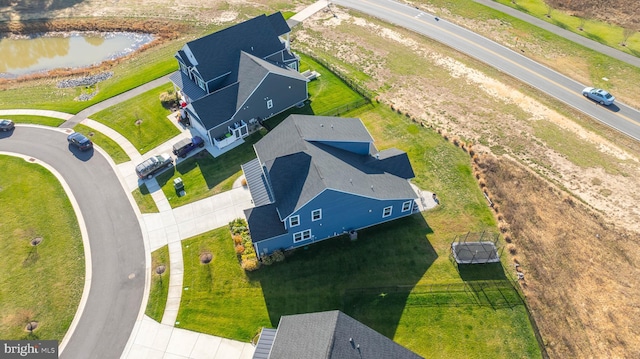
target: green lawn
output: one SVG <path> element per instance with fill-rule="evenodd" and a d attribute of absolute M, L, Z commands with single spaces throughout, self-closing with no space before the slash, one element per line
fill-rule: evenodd
<path fill-rule="evenodd" d="M 150 194 L 146 185 L 147 184 L 143 184 L 132 192 L 133 197 L 137 204 L 142 214 L 143 213 L 160 213 L 154 200 Z"/>
<path fill-rule="evenodd" d="M 94 129 L 84 125 L 80 124 L 74 126 L 74 130 L 83 134 L 89 138 L 97 145 L 108 153 L 108 154 L 116 164 L 124 163 L 125 162 L 130 161 L 130 158 L 118 143 L 117 143 L 109 137 Z"/>
<path fill-rule="evenodd" d="M 178 129 L 166 118 L 171 112 L 162 106 L 159 99 L 160 94 L 169 90 L 173 90 L 173 85 L 169 83 L 146 92 L 134 98 L 125 101 L 92 115 L 93 119 L 115 130 L 121 134 L 131 142 L 142 155 L 180 133 Z"/>
<path fill-rule="evenodd" d="M 242 175 L 241 165 L 256 157 L 252 145 L 261 137 L 261 133 L 255 133 L 245 139 L 245 143 L 214 159 L 207 151 L 202 151 L 180 163 L 173 169 L 159 174 L 156 178 L 169 202 L 173 208 L 205 198 L 218 193 L 230 190 L 235 180 Z M 173 180 L 180 177 L 185 185 L 185 195 L 180 198 L 173 187 Z"/>
<path fill-rule="evenodd" d="M 10 119 L 17 123 L 30 124 L 35 124 L 53 127 L 57 127 L 66 121 L 60 119 L 51 117 L 30 115 L 2 115 L 1 118 L 6 119 Z"/>
<path fill-rule="evenodd" d="M 170 271 L 168 246 L 166 245 L 151 253 L 152 260 L 151 271 L 151 288 L 145 314 L 158 322 L 161 322 L 165 309 L 168 295 Z M 160 266 L 164 266 L 164 272 L 158 273 L 158 269 Z"/>
<path fill-rule="evenodd" d="M 483 358 L 488 357 L 541 357 L 524 305 L 500 265 L 478 267 L 460 273 L 449 257 L 450 243 L 454 236 L 470 231 L 495 230 L 495 221 L 472 175 L 469 157 L 465 152 L 444 141 L 439 134 L 416 125 L 404 117 L 382 106 L 369 107 L 347 115 L 362 118 L 380 150 L 393 146 L 408 151 L 416 176 L 415 182 L 425 189 L 437 192 L 442 202 L 439 207 L 422 215 L 416 215 L 359 232 L 359 240 L 352 242 L 344 238 L 328 240 L 298 251 L 285 261 L 246 275 L 239 267 L 228 228 L 221 228 L 182 242 L 185 267 L 184 290 L 178 319 L 180 327 L 244 341 L 250 340 L 263 326 L 275 327 L 281 315 L 339 309 L 425 357 Z M 207 265 L 200 264 L 199 257 L 202 252 L 212 252 L 214 261 Z M 498 291 L 477 289 L 478 284 L 488 282 L 502 289 Z M 397 288 L 389 293 L 388 287 Z M 466 285 L 469 290 L 459 290 Z"/>
<path fill-rule="evenodd" d="M 0 164 L 3 174 L 0 178 L 0 206 L 3 210 L 0 222 L 0 251 L 3 255 L 0 266 L 0 339 L 43 339 L 62 340 L 76 312 L 84 285 L 85 269 L 83 243 L 75 214 L 65 193 L 57 179 L 42 166 L 29 163 L 20 158 L 0 156 Z M 31 334 L 24 329 L 29 321 L 38 321 L 38 328 Z M 42 238 L 40 245 L 32 246 L 30 242 L 37 237 Z"/>
<path fill-rule="evenodd" d="M 342 106 L 344 106 L 362 99 L 360 95 L 343 82 L 338 76 L 312 59 L 311 57 L 301 54 L 301 61 L 300 72 L 311 70 L 319 73 L 320 77 L 308 83 L 308 87 L 309 97 L 311 101 L 311 108 L 314 114 L 321 114 Z"/>

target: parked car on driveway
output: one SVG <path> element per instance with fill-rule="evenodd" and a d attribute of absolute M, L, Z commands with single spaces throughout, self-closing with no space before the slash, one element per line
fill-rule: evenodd
<path fill-rule="evenodd" d="M 83 151 L 90 150 L 93 146 L 93 144 L 87 137 L 80 133 L 76 132 L 74 132 L 67 137 L 68 143 L 74 146 Z"/>
<path fill-rule="evenodd" d="M 7 131 L 13 130 L 15 125 L 14 126 L 14 122 L 12 120 L 4 119 L 0 119 L 0 130 L 4 132 Z"/>
<path fill-rule="evenodd" d="M 173 165 L 173 158 L 168 154 L 164 153 L 164 154 L 157 155 L 150 158 L 141 163 L 136 166 L 136 172 L 139 178 L 152 178 L 154 174 Z"/>
<path fill-rule="evenodd" d="M 205 146 L 203 139 L 197 135 L 192 138 L 187 138 L 180 141 L 173 145 L 173 154 L 182 158 L 184 158 L 192 151 L 197 148 L 201 148 Z"/>
<path fill-rule="evenodd" d="M 610 105 L 614 103 L 615 97 L 605 90 L 597 88 L 590 87 L 586 87 L 582 92 L 584 96 L 593 100 L 597 102 L 602 105 Z"/>

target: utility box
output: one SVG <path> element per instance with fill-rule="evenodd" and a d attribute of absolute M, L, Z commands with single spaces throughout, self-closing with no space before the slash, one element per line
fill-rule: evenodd
<path fill-rule="evenodd" d="M 179 177 L 173 180 L 175 190 L 179 193 L 179 192 L 184 191 L 184 184 L 181 178 Z"/>

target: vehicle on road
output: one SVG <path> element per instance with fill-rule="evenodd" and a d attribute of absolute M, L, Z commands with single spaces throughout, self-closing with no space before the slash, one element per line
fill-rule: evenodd
<path fill-rule="evenodd" d="M 597 102 L 602 105 L 610 105 L 614 103 L 615 97 L 605 90 L 597 88 L 590 87 L 586 87 L 582 92 L 584 96 L 593 100 Z"/>
<path fill-rule="evenodd" d="M 197 148 L 201 148 L 205 146 L 203 139 L 197 135 L 192 138 L 187 138 L 180 141 L 173 145 L 173 154 L 179 157 L 184 158 L 192 151 Z"/>
<path fill-rule="evenodd" d="M 76 132 L 74 132 L 67 137 L 68 143 L 76 147 L 82 151 L 85 151 L 90 149 L 93 147 L 93 143 L 87 137 L 80 133 Z"/>
<path fill-rule="evenodd" d="M 139 178 L 152 178 L 154 174 L 159 172 L 164 169 L 171 167 L 173 164 L 173 158 L 169 154 L 163 153 L 164 154 L 157 155 L 150 158 L 141 163 L 136 166 L 136 172 Z"/>
<path fill-rule="evenodd" d="M 14 129 L 15 125 L 13 121 L 12 120 L 4 119 L 0 119 L 0 130 L 4 132 L 9 131 Z"/>

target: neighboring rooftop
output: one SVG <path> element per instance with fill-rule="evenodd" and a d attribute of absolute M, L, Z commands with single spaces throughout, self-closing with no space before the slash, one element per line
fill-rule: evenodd
<path fill-rule="evenodd" d="M 270 353 L 269 359 L 376 359 L 418 359 L 422 357 L 412 352 L 372 329 L 338 310 L 323 312 L 282 316 L 280 320 Z"/>

